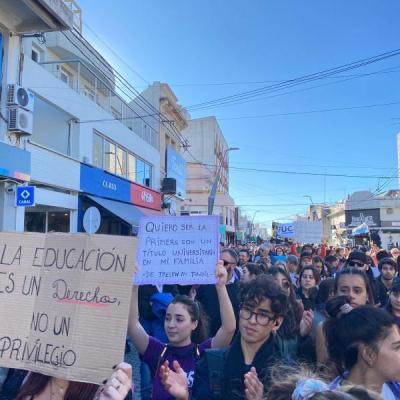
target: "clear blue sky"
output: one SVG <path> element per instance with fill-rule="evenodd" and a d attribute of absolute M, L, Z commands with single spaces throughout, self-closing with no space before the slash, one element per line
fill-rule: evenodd
<path fill-rule="evenodd" d="M 202 0 L 144 1 L 118 0 L 112 1 L 78 0 L 83 12 L 84 34 L 136 88 L 141 89 L 147 84 L 133 70 L 148 82 L 157 80 L 169 83 L 184 107 L 316 72 L 400 48 L 400 2 L 396 0 L 379 1 L 375 0 L 250 0 Z M 400 104 L 395 105 L 338 111 L 242 119 L 227 119 L 237 117 L 287 113 L 400 102 L 400 56 L 387 60 L 343 74 L 344 78 L 331 78 L 296 87 L 290 90 L 304 89 L 319 85 L 323 86 L 275 97 L 201 111 L 192 114 L 192 118 L 213 115 L 220 119 L 220 124 L 229 145 L 240 147 L 240 151 L 231 152 L 231 167 L 312 172 L 334 174 L 394 176 L 397 172 L 396 135 L 400 125 Z M 287 218 L 306 211 L 306 205 L 290 206 L 286 204 L 305 204 L 310 201 L 303 195 L 311 195 L 314 202 L 333 202 L 356 190 L 375 190 L 380 187 L 397 189 L 397 180 L 287 175 L 232 169 L 230 173 L 230 191 L 238 205 L 244 205 L 251 217 L 258 210 L 255 220 L 269 225 L 274 218 Z M 105 43 L 129 64 L 129 68 L 108 50 Z M 352 77 L 381 70 L 385 72 L 365 77 Z"/>

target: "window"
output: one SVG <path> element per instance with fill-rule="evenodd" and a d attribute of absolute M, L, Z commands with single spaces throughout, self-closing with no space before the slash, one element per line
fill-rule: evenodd
<path fill-rule="evenodd" d="M 140 184 L 144 185 L 145 173 L 145 165 L 143 161 L 139 159 L 137 159 L 136 162 L 136 182 Z"/>
<path fill-rule="evenodd" d="M 95 91 L 91 88 L 85 85 L 84 84 L 83 94 L 91 100 L 94 101 L 95 99 Z"/>
<path fill-rule="evenodd" d="M 145 168 L 144 185 L 150 187 L 151 187 L 151 184 L 152 166 L 148 165 L 150 164 L 145 163 Z"/>
<path fill-rule="evenodd" d="M 25 212 L 25 231 L 28 232 L 34 232 L 45 233 L 46 231 L 46 212 Z"/>
<path fill-rule="evenodd" d="M 133 182 L 150 187 L 152 186 L 152 173 L 153 166 L 150 164 L 138 158 L 133 154 L 128 152 L 125 148 L 121 147 L 107 139 L 100 134 L 93 132 L 92 165 L 96 167 L 101 168 L 109 172 L 126 178 Z"/>
<path fill-rule="evenodd" d="M 66 211 L 49 211 L 35 212 L 25 211 L 25 232 L 38 232 L 42 233 L 51 232 L 63 232 L 67 233 L 70 232 L 70 213 L 67 209 Z"/>
<path fill-rule="evenodd" d="M 116 173 L 121 176 L 126 177 L 126 157 L 127 157 L 126 153 L 121 147 L 117 147 L 116 160 Z"/>
<path fill-rule="evenodd" d="M 31 55 L 32 60 L 38 63 L 40 62 L 40 53 L 36 50 L 32 48 Z"/>
<path fill-rule="evenodd" d="M 117 108 L 111 107 L 111 112 L 115 119 L 121 120 L 122 116 L 121 112 L 116 109 Z"/>
<path fill-rule="evenodd" d="M 116 148 L 115 144 L 112 143 L 107 140 L 104 140 L 104 166 L 103 168 L 109 172 L 115 174 L 116 170 L 115 171 L 116 152 Z"/>
<path fill-rule="evenodd" d="M 128 153 L 128 168 L 127 179 L 134 181 L 136 180 L 136 159 L 134 155 L 130 153 Z"/>
<path fill-rule="evenodd" d="M 70 221 L 69 212 L 48 212 L 48 232 L 64 232 L 66 233 L 70 231 Z"/>
<path fill-rule="evenodd" d="M 31 55 L 31 59 L 36 62 L 39 63 L 43 61 L 43 50 L 38 46 L 34 44 L 32 44 Z"/>
<path fill-rule="evenodd" d="M 146 186 L 151 187 L 152 175 L 152 166 L 137 158 L 136 163 L 136 182 L 142 185 Z"/>
<path fill-rule="evenodd" d="M 93 135 L 93 160 L 92 164 L 97 167 L 99 168 L 103 168 L 103 138 L 99 135 L 95 133 Z"/>
<path fill-rule="evenodd" d="M 65 68 L 61 67 L 60 72 L 60 79 L 69 86 L 73 85 L 72 84 L 72 79 L 71 75 Z"/>

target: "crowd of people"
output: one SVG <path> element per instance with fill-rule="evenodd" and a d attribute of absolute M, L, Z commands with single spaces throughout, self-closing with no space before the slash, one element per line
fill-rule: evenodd
<path fill-rule="evenodd" d="M 226 247 L 221 244 L 220 259 L 215 268 L 216 283 L 212 285 L 154 285 L 133 286 L 127 338 L 140 355 L 141 367 L 133 371 L 141 377 L 140 393 L 132 390 L 132 367 L 125 362 L 113 367 L 114 372 L 101 386 L 63 380 L 20 370 L 1 370 L 5 374 L 1 381 L 0 400 L 94 400 L 120 400 L 133 398 L 167 400 L 243 399 L 247 400 L 400 399 L 400 280 L 397 276 L 400 262 L 400 251 L 396 248 L 386 251 L 373 245 L 369 248 L 334 248 L 323 245 L 318 246 L 268 242 L 258 246 L 253 243 Z"/>
<path fill-rule="evenodd" d="M 216 269 L 217 285 L 185 286 L 165 286 L 154 290 L 156 295 L 169 295 L 174 299 L 165 309 L 165 318 L 159 322 L 165 329 L 164 339 L 154 337 L 156 331 L 145 331 L 146 320 L 141 320 L 139 310 L 144 297 L 139 294 L 151 288 L 142 287 L 133 289 L 129 334 L 141 355 L 142 362 L 148 366 L 147 383 L 142 380 L 142 399 L 245 399 L 252 400 L 315 399 L 400 399 L 400 283 L 397 279 L 399 250 L 394 248 L 390 252 L 377 248 L 329 248 L 325 245 L 314 246 L 267 242 L 259 246 L 253 244 L 225 247 L 221 246 L 220 261 Z"/>

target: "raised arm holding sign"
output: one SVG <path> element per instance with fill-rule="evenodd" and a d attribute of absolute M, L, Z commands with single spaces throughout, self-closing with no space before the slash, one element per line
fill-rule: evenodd
<path fill-rule="evenodd" d="M 128 327 L 128 333 L 143 359 L 150 366 L 153 377 L 153 398 L 160 400 L 173 399 L 162 386 L 159 376 L 159 370 L 164 361 L 178 360 L 186 373 L 190 386 L 193 380 L 195 363 L 206 348 L 219 348 L 226 347 L 232 339 L 236 326 L 234 311 L 227 292 L 226 286 L 228 273 L 221 260 L 215 267 L 214 278 L 218 295 L 220 312 L 223 317 L 221 326 L 213 338 L 209 338 L 205 324 L 206 318 L 202 311 L 201 305 L 187 296 L 178 295 L 167 308 L 164 327 L 170 343 L 166 344 L 147 334 L 139 321 L 138 308 L 138 287 L 134 285 L 132 290 L 131 305 Z"/>

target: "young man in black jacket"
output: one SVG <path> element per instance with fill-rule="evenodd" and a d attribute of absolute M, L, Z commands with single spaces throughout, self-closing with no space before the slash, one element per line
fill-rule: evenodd
<path fill-rule="evenodd" d="M 380 272 L 380 276 L 375 279 L 377 294 L 381 307 L 385 307 L 387 305 L 390 291 L 398 272 L 397 262 L 391 258 L 387 257 L 380 260 L 378 266 Z"/>
<path fill-rule="evenodd" d="M 207 350 L 196 366 L 193 388 L 190 398 L 197 400 L 215 400 L 219 399 L 234 400 L 238 399 L 261 400 L 265 397 L 270 385 L 269 370 L 280 357 L 275 344 L 274 335 L 282 324 L 287 308 L 287 297 L 271 276 L 260 275 L 254 280 L 244 285 L 240 293 L 239 333 L 230 347 L 223 350 Z M 166 388 L 172 396 L 179 400 L 189 400 L 186 377 L 176 361 L 172 369 L 165 363 L 161 368 L 162 380 Z"/>

